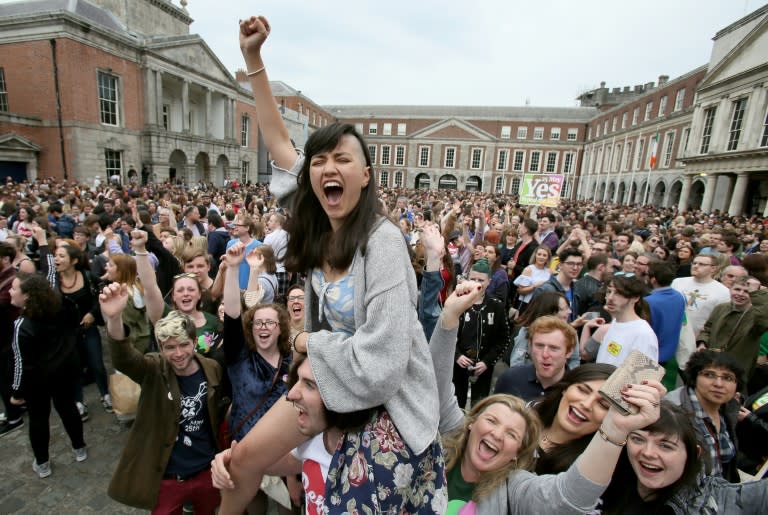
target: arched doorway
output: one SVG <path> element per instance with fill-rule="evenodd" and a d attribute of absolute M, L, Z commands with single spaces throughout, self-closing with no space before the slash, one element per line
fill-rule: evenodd
<path fill-rule="evenodd" d="M 214 184 L 217 188 L 223 186 L 225 178 L 228 178 L 229 161 L 226 155 L 223 154 L 218 157 L 216 166 L 215 177 L 213 178 Z"/>
<path fill-rule="evenodd" d="M 466 191 L 482 191 L 482 180 L 477 176 L 470 176 L 466 181 Z"/>
<path fill-rule="evenodd" d="M 421 173 L 416 176 L 414 183 L 414 189 L 430 189 L 431 181 L 429 175 L 425 173 Z"/>
<path fill-rule="evenodd" d="M 637 183 L 633 182 L 630 185 L 630 186 L 628 194 L 629 204 L 633 204 L 637 202 L 636 198 L 637 194 Z"/>
<path fill-rule="evenodd" d="M 661 181 L 657 183 L 654 189 L 653 198 L 649 201 L 651 201 L 653 205 L 661 205 L 663 201 L 666 191 L 666 187 L 665 182 Z"/>
<path fill-rule="evenodd" d="M 604 197 L 606 188 L 606 184 L 605 183 L 601 183 L 598 187 L 597 191 L 597 195 L 595 197 L 595 201 L 600 202 L 602 202 Z"/>
<path fill-rule="evenodd" d="M 616 202 L 620 204 L 624 203 L 626 191 L 626 186 L 623 182 L 619 184 Z"/>
<path fill-rule="evenodd" d="M 615 183 L 611 183 L 608 188 L 608 193 L 606 199 L 609 202 L 613 202 L 616 189 L 616 185 Z"/>
<path fill-rule="evenodd" d="M 670 195 L 669 206 L 675 206 L 679 203 L 682 190 L 682 182 L 678 180 L 673 183 L 670 189 Z M 686 200 L 686 209 L 688 204 L 688 200 Z"/>
<path fill-rule="evenodd" d="M 210 160 L 208 154 L 200 151 L 195 158 L 195 176 L 188 181 L 190 186 L 197 183 L 198 181 L 202 180 L 207 183 L 211 181 L 210 172 Z"/>
<path fill-rule="evenodd" d="M 440 190 L 449 189 L 456 190 L 458 182 L 455 176 L 449 174 L 441 176 L 438 182 L 438 189 Z"/>
<path fill-rule="evenodd" d="M 702 205 L 705 187 L 704 181 L 696 180 L 692 185 L 689 199 L 690 199 L 689 205 L 691 209 L 699 209 Z"/>
<path fill-rule="evenodd" d="M 176 148 L 171 154 L 169 160 L 169 180 L 171 183 L 175 183 L 179 181 L 183 181 L 186 177 L 187 171 L 187 158 L 184 152 Z"/>

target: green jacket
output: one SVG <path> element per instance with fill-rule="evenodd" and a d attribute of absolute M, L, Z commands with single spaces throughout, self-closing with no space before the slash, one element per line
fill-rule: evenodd
<path fill-rule="evenodd" d="M 136 419 L 108 489 L 108 495 L 118 502 L 151 511 L 157 503 L 160 484 L 170 458 L 179 427 L 181 393 L 176 376 L 167 360 L 159 353 L 142 354 L 133 347 L 131 339 L 115 340 L 108 336 L 114 367 L 140 385 L 141 391 Z M 208 383 L 207 403 L 211 427 L 215 434 L 218 429 L 218 405 L 221 395 L 222 369 L 216 361 L 195 354 Z"/>
<path fill-rule="evenodd" d="M 703 341 L 711 350 L 722 350 L 736 357 L 750 378 L 756 364 L 759 348 L 759 342 L 762 334 L 768 331 L 768 291 L 759 291 L 751 295 L 752 305 L 747 312 L 733 310 L 730 302 L 717 305 L 713 310 L 699 335 L 696 341 Z"/>

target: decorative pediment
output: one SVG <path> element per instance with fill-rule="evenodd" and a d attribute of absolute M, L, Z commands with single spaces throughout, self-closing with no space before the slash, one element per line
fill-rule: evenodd
<path fill-rule="evenodd" d="M 412 137 L 416 139 L 466 140 L 491 141 L 494 139 L 492 135 L 481 129 L 463 120 L 455 118 L 450 118 L 436 123 L 414 133 Z"/>
<path fill-rule="evenodd" d="M 21 136 L 12 132 L 4 135 L 0 135 L 0 148 L 7 150 L 21 150 L 25 151 L 38 152 L 42 150 L 42 147 Z"/>
<path fill-rule="evenodd" d="M 228 83 L 234 87 L 238 87 L 235 79 L 203 40 L 197 35 L 158 39 L 147 45 L 147 50 L 164 60 L 191 73 L 203 75 L 220 82 Z"/>
<path fill-rule="evenodd" d="M 766 55 L 768 47 L 768 16 L 766 16 L 716 64 L 710 69 L 702 81 L 700 88 L 705 88 L 752 70 L 767 64 Z"/>

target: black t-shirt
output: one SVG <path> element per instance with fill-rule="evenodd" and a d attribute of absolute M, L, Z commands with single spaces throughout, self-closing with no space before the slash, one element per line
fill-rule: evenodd
<path fill-rule="evenodd" d="M 208 467 L 216 452 L 214 441 L 214 435 L 210 422 L 207 403 L 208 385 L 202 367 L 197 372 L 189 376 L 176 376 L 181 390 L 181 408 L 177 438 L 166 469 L 166 474 L 188 475 L 202 470 Z"/>

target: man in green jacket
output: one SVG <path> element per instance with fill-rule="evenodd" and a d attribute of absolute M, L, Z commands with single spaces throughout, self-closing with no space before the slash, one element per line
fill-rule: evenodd
<path fill-rule="evenodd" d="M 122 322 L 122 313 L 129 297 L 125 285 L 111 284 L 104 289 L 100 300 L 115 368 L 128 376 L 142 387 L 136 419 L 108 490 L 110 497 L 122 503 L 158 513 L 180 512 L 184 504 L 192 504 L 196 514 L 212 514 L 220 502 L 220 495 L 211 482 L 210 463 L 216 452 L 217 409 L 220 396 L 222 370 L 216 362 L 195 353 L 195 326 L 192 320 L 179 312 L 172 311 L 155 325 L 155 335 L 160 349 L 159 353 L 140 354 L 133 346 Z"/>

